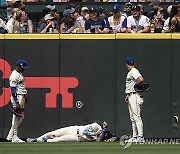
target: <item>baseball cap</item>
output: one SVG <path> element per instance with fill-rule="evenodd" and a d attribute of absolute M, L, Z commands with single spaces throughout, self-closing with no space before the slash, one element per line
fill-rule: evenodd
<path fill-rule="evenodd" d="M 126 2 L 125 5 L 125 7 L 131 6 L 132 8 L 132 3 L 130 2 Z"/>
<path fill-rule="evenodd" d="M 140 6 L 136 5 L 132 7 L 132 12 L 133 10 L 137 10 L 141 11 L 141 10 Z"/>
<path fill-rule="evenodd" d="M 89 12 L 97 12 L 98 11 L 97 8 L 93 7 L 92 6 L 89 10 Z"/>
<path fill-rule="evenodd" d="M 129 65 L 132 64 L 134 64 L 134 59 L 131 57 L 126 57 L 125 59 L 125 63 Z"/>
<path fill-rule="evenodd" d="M 88 11 L 89 10 L 88 7 L 83 7 L 82 6 L 81 11 Z"/>
<path fill-rule="evenodd" d="M 51 6 L 52 5 L 48 5 L 45 7 L 51 10 L 54 10 L 55 9 L 55 5 Z"/>
<path fill-rule="evenodd" d="M 75 10 L 73 9 L 66 9 L 65 11 L 64 9 L 63 16 L 66 17 L 75 12 Z"/>
<path fill-rule="evenodd" d="M 55 18 L 54 17 L 50 15 L 52 14 L 47 14 L 44 18 L 44 20 L 47 20 Z"/>
<path fill-rule="evenodd" d="M 105 13 L 107 11 L 102 7 L 101 6 L 98 10 L 98 13 Z"/>
<path fill-rule="evenodd" d="M 112 12 L 116 12 L 120 11 L 120 5 L 118 4 L 114 4 L 112 8 Z"/>
<path fill-rule="evenodd" d="M 29 68 L 27 64 L 27 61 L 23 60 L 24 59 L 19 59 L 18 61 L 17 59 L 16 65 L 21 67 L 25 69 Z"/>
<path fill-rule="evenodd" d="M 174 5 L 169 5 L 171 6 L 168 6 L 167 10 L 168 14 L 171 14 L 172 6 Z"/>
<path fill-rule="evenodd" d="M 150 6 L 155 5 L 159 5 L 160 4 L 160 0 L 151 0 L 151 3 L 148 5 L 152 5 Z"/>

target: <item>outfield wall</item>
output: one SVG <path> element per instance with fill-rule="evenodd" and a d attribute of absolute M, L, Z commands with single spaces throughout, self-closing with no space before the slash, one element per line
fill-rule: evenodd
<path fill-rule="evenodd" d="M 82 125 L 95 121 L 102 123 L 105 119 L 109 124 L 109 129 L 119 136 L 131 133 L 131 129 L 127 105 L 124 100 L 125 80 L 127 72 L 124 62 L 124 57 L 129 56 L 134 57 L 136 66 L 144 76 L 146 82 L 150 83 L 150 90 L 144 94 L 145 101 L 142 110 L 142 116 L 144 123 L 144 131 L 145 137 L 151 138 L 160 137 L 180 137 L 180 131 L 178 119 L 180 112 L 179 78 L 180 72 L 179 68 L 180 64 L 179 58 L 180 54 L 180 34 L 147 34 L 143 35 L 139 34 L 106 34 L 102 35 L 96 34 L 82 34 L 77 35 L 71 34 L 40 34 L 34 34 L 30 35 L 22 34 L 16 35 L 10 34 L 0 35 L 0 126 L 0 138 L 6 137 L 11 124 L 11 104 L 9 101 L 9 95 L 10 97 L 8 78 L 15 65 L 16 59 L 26 59 L 30 68 L 24 72 L 25 80 L 28 91 L 28 104 L 26 105 L 25 118 L 19 129 L 19 137 L 25 138 L 28 137 L 36 137 L 48 131 L 62 127 L 72 125 Z"/>

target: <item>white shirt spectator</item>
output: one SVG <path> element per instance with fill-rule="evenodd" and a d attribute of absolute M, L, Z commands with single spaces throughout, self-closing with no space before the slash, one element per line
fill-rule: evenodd
<path fill-rule="evenodd" d="M 127 27 L 132 29 L 132 30 L 136 31 L 136 32 L 141 30 L 144 29 L 144 27 L 149 26 L 150 26 L 149 18 L 143 15 L 140 15 L 140 17 L 138 21 L 132 16 L 134 15 L 130 16 L 127 18 Z"/>
<path fill-rule="evenodd" d="M 169 30 L 169 24 L 170 18 L 169 16 L 167 20 L 165 20 L 163 28 L 163 31 Z"/>
<path fill-rule="evenodd" d="M 6 24 L 5 28 L 7 29 L 8 33 L 13 33 L 13 21 L 14 21 L 12 17 L 11 20 L 10 18 Z"/>
<path fill-rule="evenodd" d="M 119 19 L 114 19 L 114 16 L 110 16 L 108 19 L 108 20 L 110 27 L 112 27 L 113 30 L 116 30 L 114 29 L 118 30 L 125 27 L 122 26 L 125 19 L 126 19 L 124 15 L 123 17 L 122 14 Z"/>
<path fill-rule="evenodd" d="M 1 27 L 5 28 L 5 24 L 3 20 L 0 18 L 0 27 Z"/>
<path fill-rule="evenodd" d="M 76 19 L 79 23 L 80 23 L 83 30 L 83 33 L 87 32 L 85 30 L 85 24 L 86 18 L 85 20 L 83 16 L 81 16 Z"/>

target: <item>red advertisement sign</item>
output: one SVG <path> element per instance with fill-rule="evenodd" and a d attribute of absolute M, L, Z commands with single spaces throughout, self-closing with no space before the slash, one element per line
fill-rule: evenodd
<path fill-rule="evenodd" d="M 45 94 L 45 107 L 48 108 L 56 108 L 56 99 L 58 94 L 61 94 L 62 98 L 62 108 L 73 108 L 73 93 L 71 93 L 67 90 L 77 87 L 79 83 L 78 79 L 74 77 L 25 77 L 25 84 L 27 89 L 30 88 L 39 88 L 37 89 L 43 88 L 50 89 L 50 92 Z M 4 59 L 0 59 L 0 72 L 1 70 L 3 74 L 2 78 L 5 79 L 9 79 L 9 77 L 12 71 L 11 68 L 10 64 L 5 60 Z M 2 93 L 0 96 L 0 107 L 3 107 L 9 103 L 11 94 L 10 92 L 10 88 L 3 87 L 2 89 Z"/>

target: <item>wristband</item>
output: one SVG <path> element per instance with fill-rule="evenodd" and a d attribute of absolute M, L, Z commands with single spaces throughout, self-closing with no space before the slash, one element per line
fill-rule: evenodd
<path fill-rule="evenodd" d="M 16 87 L 11 87 L 11 92 L 13 97 L 16 104 L 20 104 L 19 103 L 17 98 Z"/>

